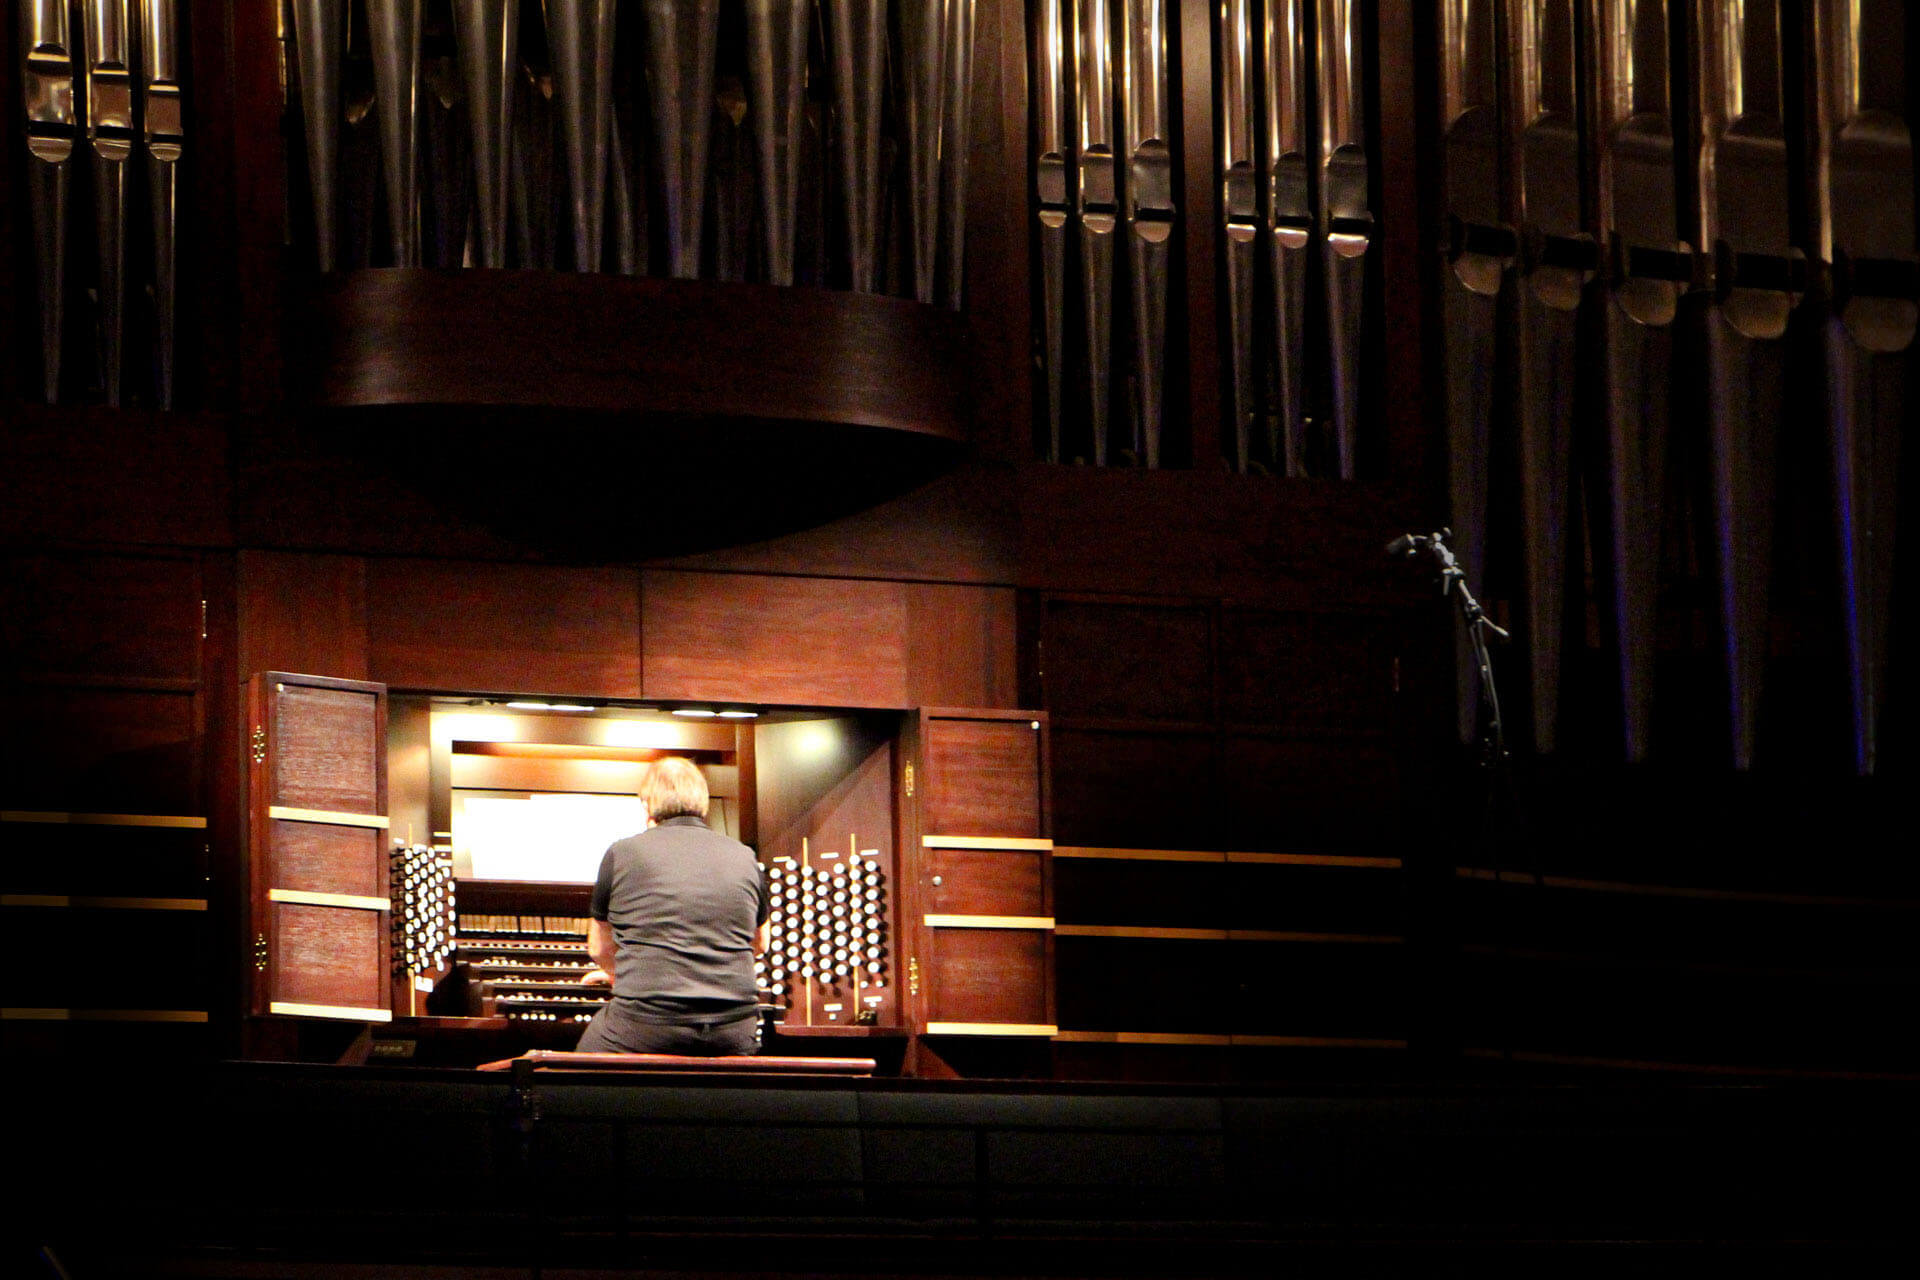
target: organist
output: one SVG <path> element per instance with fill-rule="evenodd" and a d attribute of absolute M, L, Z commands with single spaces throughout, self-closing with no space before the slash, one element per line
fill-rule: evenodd
<path fill-rule="evenodd" d="M 603 858 L 591 899 L 588 951 L 599 970 L 587 982 L 612 985 L 612 999 L 590 1022 L 579 1043 L 579 1051 L 708 1055 L 750 1054 L 757 1050 L 760 1028 L 753 959 L 768 946 L 769 896 L 763 872 L 752 849 L 708 827 L 709 791 L 704 776 L 691 761 L 673 756 L 653 763 L 638 790 L 649 816 L 646 830 L 611 844 Z"/>

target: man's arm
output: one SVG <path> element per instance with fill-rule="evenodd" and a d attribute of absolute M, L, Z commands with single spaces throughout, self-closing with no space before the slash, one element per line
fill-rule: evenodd
<path fill-rule="evenodd" d="M 606 977 L 606 984 L 610 985 L 615 966 L 616 946 L 610 922 L 590 917 L 587 948 L 590 959 Z M 593 985 L 600 985 L 595 976 L 589 973 L 583 981 Z"/>
<path fill-rule="evenodd" d="M 763 920 L 759 925 L 756 932 L 754 944 L 754 955 L 762 955 L 768 950 L 770 943 L 770 920 Z"/>

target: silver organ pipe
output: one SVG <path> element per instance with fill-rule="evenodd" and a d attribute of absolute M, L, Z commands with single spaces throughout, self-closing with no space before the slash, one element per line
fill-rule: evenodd
<path fill-rule="evenodd" d="M 321 272 L 331 272 L 338 266 L 340 134 L 346 31 L 346 0 L 291 0 L 294 34 L 315 239 L 315 264 Z"/>
<path fill-rule="evenodd" d="M 805 0 L 746 0 L 748 39 L 748 83 L 757 152 L 768 279 L 775 285 L 792 285 L 795 274 L 796 209 L 799 190 L 807 48 L 811 5 Z"/>
<path fill-rule="evenodd" d="M 1362 48 L 1355 0 L 1317 0 L 1317 70 L 1319 109 L 1318 203 L 1326 286 L 1326 314 L 1332 388 L 1332 410 L 1338 475 L 1348 480 L 1355 476 L 1367 254 L 1372 236 L 1362 90 Z"/>
<path fill-rule="evenodd" d="M 719 0 L 645 0 L 647 73 L 655 127 L 653 153 L 662 173 L 670 275 L 684 280 L 699 277 L 713 98 L 715 55 L 719 16 Z"/>
<path fill-rule="evenodd" d="M 1911 395 L 1911 361 L 1898 358 L 1913 345 L 1920 308 L 1912 292 L 1916 248 L 1911 93 L 1912 26 L 1901 3 L 1878 0 L 1818 0 L 1812 5 L 1816 103 L 1812 166 L 1815 251 L 1835 268 L 1836 297 L 1823 331 L 1829 453 L 1850 717 L 1852 765 L 1859 774 L 1872 774 L 1876 767 L 1891 638 L 1901 443 Z M 1903 290 L 1894 277 L 1903 267 L 1909 282 Z"/>
<path fill-rule="evenodd" d="M 1254 5 L 1251 0 L 1223 0 L 1220 6 L 1218 147 L 1223 236 L 1228 280 L 1228 361 L 1231 390 L 1231 451 L 1235 470 L 1244 473 L 1250 469 L 1255 420 L 1258 415 L 1255 311 L 1256 301 L 1256 244 L 1259 234 L 1254 85 Z"/>
<path fill-rule="evenodd" d="M 179 171 L 186 144 L 182 96 L 184 71 L 175 0 L 139 0 L 139 25 L 142 56 L 143 122 L 153 258 L 154 315 L 153 338 L 156 403 L 164 410 L 173 407 L 177 316 L 177 278 L 179 211 Z"/>
<path fill-rule="evenodd" d="M 1303 0 L 1268 0 L 1263 12 L 1262 37 L 1264 72 L 1262 100 L 1267 156 L 1265 215 L 1271 265 L 1275 382 L 1267 446 L 1269 463 L 1290 477 L 1305 474 L 1304 356 L 1307 315 L 1307 257 L 1313 222 L 1308 136 L 1307 55 Z"/>
<path fill-rule="evenodd" d="M 121 401 L 127 302 L 127 242 L 128 168 L 136 141 L 132 27 L 127 0 L 86 0 L 84 36 L 87 110 L 86 133 L 92 165 L 100 327 L 100 368 L 107 404 L 117 407 Z"/>
<path fill-rule="evenodd" d="M 947 0 L 894 0 L 894 54 L 901 86 L 900 111 L 907 178 L 906 202 L 913 296 L 925 304 L 934 301 L 936 282 L 936 253 L 939 240 L 940 158 L 943 110 L 945 105 L 944 66 Z"/>
<path fill-rule="evenodd" d="M 420 258 L 418 208 L 416 184 L 421 34 L 424 0 L 366 0 L 387 204 L 389 236 L 395 266 L 418 266 Z"/>
<path fill-rule="evenodd" d="M 1133 321 L 1132 350 L 1136 403 L 1133 407 L 1132 451 L 1142 466 L 1160 466 L 1166 355 L 1167 294 L 1175 208 L 1168 94 L 1166 0 L 1120 0 L 1124 34 L 1121 90 L 1126 167 L 1124 197 Z"/>
<path fill-rule="evenodd" d="M 1070 73 L 1074 64 L 1068 0 L 1040 0 L 1037 11 L 1038 23 L 1032 42 L 1035 170 L 1035 217 L 1039 242 L 1043 373 L 1046 400 L 1047 460 L 1057 462 L 1063 460 L 1062 422 L 1065 378 L 1066 272 L 1067 225 L 1070 217 Z"/>
<path fill-rule="evenodd" d="M 1114 236 L 1120 214 L 1113 115 L 1112 26 L 1108 0 L 1074 0 L 1075 36 L 1075 94 L 1079 126 L 1075 214 L 1079 229 L 1080 267 L 1087 341 L 1088 418 L 1091 435 L 1091 461 L 1098 466 L 1107 462 L 1111 366 L 1114 252 Z"/>
<path fill-rule="evenodd" d="M 836 119 L 837 157 L 842 215 L 852 290 L 873 293 L 879 286 L 882 181 L 881 120 L 886 74 L 887 17 L 885 0 L 825 0 L 827 48 Z"/>
<path fill-rule="evenodd" d="M 478 266 L 494 268 L 506 267 L 509 195 L 509 146 L 515 86 L 520 72 L 518 45 L 520 0 L 454 0 L 453 7 L 458 55 L 470 122 L 478 236 Z"/>
<path fill-rule="evenodd" d="M 583 273 L 600 270 L 605 220 L 609 129 L 612 112 L 612 71 L 616 8 L 614 0 L 544 0 L 548 43 L 552 59 L 562 141 L 566 161 L 574 267 Z"/>
<path fill-rule="evenodd" d="M 59 400 L 63 366 L 68 208 L 71 196 L 73 152 L 83 130 L 82 105 L 74 90 L 78 73 L 75 44 L 66 0 L 29 0 L 19 8 L 25 64 L 23 81 L 27 135 L 27 196 L 30 207 L 39 308 L 42 394 L 49 404 Z"/>

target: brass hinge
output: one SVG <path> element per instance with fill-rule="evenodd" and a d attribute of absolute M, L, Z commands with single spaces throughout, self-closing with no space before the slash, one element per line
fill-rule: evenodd
<path fill-rule="evenodd" d="M 268 966 L 269 947 L 267 937 L 263 932 L 256 935 L 254 960 L 256 971 L 265 972 Z"/>
<path fill-rule="evenodd" d="M 253 764 L 263 764 L 266 759 L 266 733 L 263 726 L 256 726 L 252 729 L 251 740 L 251 751 Z"/>
<path fill-rule="evenodd" d="M 910 956 L 909 963 L 909 994 L 916 997 L 919 992 L 919 971 L 917 956 Z"/>
<path fill-rule="evenodd" d="M 913 798 L 915 790 L 915 772 L 913 763 L 909 762 L 905 765 L 904 776 L 904 789 L 906 797 Z"/>

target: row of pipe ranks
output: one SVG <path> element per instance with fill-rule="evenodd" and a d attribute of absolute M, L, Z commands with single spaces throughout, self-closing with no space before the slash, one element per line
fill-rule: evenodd
<path fill-rule="evenodd" d="M 887 876 L 874 849 L 842 856 L 836 853 L 811 854 L 803 848 L 802 858 L 775 857 L 766 868 L 770 902 L 768 951 L 755 962 L 759 990 L 790 1003 L 803 984 L 815 982 L 833 990 L 878 991 L 889 984 Z"/>
<path fill-rule="evenodd" d="M 392 963 L 396 975 L 429 973 L 441 967 L 453 952 L 456 929 L 455 883 L 452 862 L 442 849 L 396 842 L 390 853 L 389 882 L 392 905 Z"/>
<path fill-rule="evenodd" d="M 960 306 L 975 0 L 757 0 L 744 6 L 745 46 L 725 53 L 745 60 L 745 93 L 722 102 L 715 93 L 724 25 L 721 0 L 546 0 L 536 9 L 517 0 L 365 0 L 361 31 L 350 29 L 360 9 L 344 0 L 291 0 L 290 68 L 305 136 L 317 265 L 324 272 L 339 268 L 347 123 L 374 116 L 393 265 L 542 266 L 523 242 L 534 206 L 563 205 L 574 268 L 636 274 L 636 222 L 664 223 L 666 270 L 675 279 L 699 278 L 715 119 L 751 120 L 765 276 L 772 285 L 794 284 L 810 50 L 831 83 L 833 170 L 847 282 L 857 292 L 882 288 L 889 153 L 883 127 L 904 157 L 907 250 L 912 297 Z M 615 66 L 621 30 L 637 21 L 644 68 Z M 617 87 L 645 81 L 646 108 L 628 114 L 616 101 Z M 636 156 L 650 164 L 655 182 L 635 181 Z M 454 106 L 463 108 L 466 128 L 446 128 Z M 664 208 L 644 210 L 648 190 L 657 188 Z M 636 115 L 651 124 L 643 145 L 632 122 Z M 565 192 L 540 190 L 550 171 Z M 886 112 L 888 83 L 897 86 L 897 105 Z"/>

